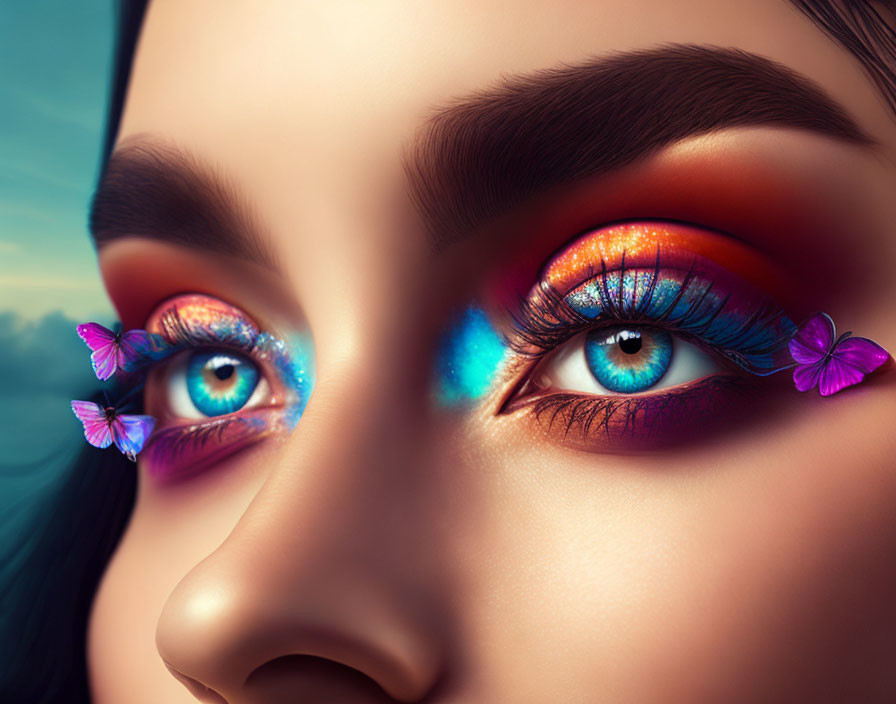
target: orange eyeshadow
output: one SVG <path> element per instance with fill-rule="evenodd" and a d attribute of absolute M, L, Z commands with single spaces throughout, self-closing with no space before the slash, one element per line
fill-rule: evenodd
<path fill-rule="evenodd" d="M 617 224 L 594 230 L 584 235 L 548 263 L 542 279 L 563 295 L 600 271 L 603 266 L 608 272 L 621 268 L 652 267 L 660 256 L 664 268 L 689 268 L 707 260 L 725 269 L 729 272 L 773 294 L 783 287 L 782 275 L 764 256 L 744 243 L 731 237 L 708 230 L 678 223 L 664 222 L 641 221 Z"/>

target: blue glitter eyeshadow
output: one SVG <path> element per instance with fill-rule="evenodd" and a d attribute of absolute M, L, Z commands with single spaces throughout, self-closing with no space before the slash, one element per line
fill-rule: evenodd
<path fill-rule="evenodd" d="M 293 334 L 287 342 L 267 333 L 261 333 L 255 343 L 256 351 L 275 367 L 283 383 L 287 385 L 295 395 L 286 409 L 285 423 L 290 429 L 294 428 L 305 409 L 314 384 L 314 366 L 313 345 L 309 336 L 301 334 Z"/>
<path fill-rule="evenodd" d="M 505 344 L 481 309 L 469 307 L 454 322 L 443 338 L 439 347 L 436 369 L 436 391 L 438 403 L 447 406 L 455 406 L 480 399 L 487 393 L 505 356 Z"/>
<path fill-rule="evenodd" d="M 628 270 L 623 273 L 611 272 L 584 284 L 567 295 L 565 300 L 578 313 L 590 319 L 609 318 L 638 321 L 662 321 L 683 331 L 694 334 L 707 343 L 717 347 L 733 361 L 747 370 L 760 375 L 768 374 L 791 365 L 786 353 L 786 344 L 796 330 L 793 322 L 780 312 L 758 308 L 752 301 L 742 300 L 708 279 L 697 276 L 687 278 L 683 272 L 651 270 Z"/>

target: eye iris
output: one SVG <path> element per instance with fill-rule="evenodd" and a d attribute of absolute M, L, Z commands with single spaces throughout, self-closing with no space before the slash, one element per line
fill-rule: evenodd
<path fill-rule="evenodd" d="M 224 354 L 216 352 L 196 352 L 189 359 L 186 372 L 186 383 L 190 398 L 197 410 L 208 416 L 216 416 L 235 412 L 244 406 L 250 398 L 258 383 L 259 375 L 257 368 L 248 360 L 234 354 Z"/>
<path fill-rule="evenodd" d="M 588 368 L 598 382 L 608 390 L 620 393 L 635 393 L 648 389 L 659 381 L 668 369 L 672 359 L 672 336 L 661 329 L 642 327 L 617 327 L 592 331 L 587 335 L 585 343 L 585 355 Z"/>

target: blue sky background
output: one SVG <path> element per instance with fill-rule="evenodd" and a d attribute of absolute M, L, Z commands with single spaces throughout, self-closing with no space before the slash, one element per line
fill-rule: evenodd
<path fill-rule="evenodd" d="M 114 0 L 0 0 L 0 466 L 38 460 L 63 447 L 73 447 L 81 430 L 67 403 L 97 385 L 89 365 L 89 352 L 74 332 L 75 323 L 93 319 L 107 323 L 115 317 L 101 285 L 86 227 L 87 209 L 99 164 L 113 36 Z M 11 493 L 0 486 L 0 513 Z"/>
<path fill-rule="evenodd" d="M 11 310 L 32 321 L 56 309 L 78 319 L 111 312 L 98 278 L 93 252 L 87 239 L 86 212 L 99 162 L 112 44 L 112 0 L 47 0 L 5 1 L 0 2 L 0 310 Z"/>

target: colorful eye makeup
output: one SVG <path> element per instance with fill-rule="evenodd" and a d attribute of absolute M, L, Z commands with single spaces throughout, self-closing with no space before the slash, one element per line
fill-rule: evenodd
<path fill-rule="evenodd" d="M 439 404 L 446 407 L 459 406 L 481 399 L 489 390 L 505 357 L 506 346 L 484 311 L 479 308 L 471 307 L 461 313 L 449 328 L 440 343 L 436 363 L 436 397 Z"/>
<path fill-rule="evenodd" d="M 635 222 L 615 225 L 588 232 L 550 260 L 515 319 L 508 343 L 519 355 L 530 358 L 530 371 L 501 407 L 504 414 L 527 407 L 550 427 L 561 426 L 564 437 L 581 430 L 579 441 L 605 448 L 642 447 L 679 440 L 689 419 L 715 420 L 739 391 L 755 388 L 756 378 L 794 366 L 787 347 L 797 328 L 783 310 L 756 282 L 772 285 L 779 279 L 772 266 L 742 243 L 717 233 L 675 223 Z"/>
<path fill-rule="evenodd" d="M 172 352 L 152 369 L 147 380 L 146 407 L 161 423 L 150 439 L 142 455 L 152 476 L 163 479 L 187 476 L 269 435 L 292 430 L 307 403 L 313 383 L 310 342 L 297 334 L 287 341 L 263 331 L 237 307 L 208 296 L 192 294 L 177 297 L 163 304 L 150 317 L 146 328 L 166 341 Z"/>
<path fill-rule="evenodd" d="M 758 409 L 781 385 L 763 378 L 790 369 L 796 389 L 828 396 L 859 383 L 891 359 L 888 352 L 870 339 L 837 333 L 831 317 L 818 312 L 798 327 L 781 306 L 775 293 L 787 289 L 787 279 L 762 255 L 735 238 L 677 222 L 645 221 L 620 223 L 586 232 L 547 262 L 534 286 L 518 307 L 492 319 L 482 307 L 469 306 L 454 318 L 436 348 L 434 387 L 437 404 L 443 408 L 461 408 L 493 398 L 497 415 L 529 414 L 553 439 L 596 452 L 652 449 L 682 443 L 743 418 L 745 409 Z M 211 296 L 187 293 L 164 302 L 151 314 L 144 330 L 114 331 L 92 322 L 78 326 L 99 380 L 120 377 L 133 389 L 115 404 L 72 401 L 72 410 L 82 423 L 87 441 L 98 447 L 115 446 L 133 460 L 139 452 L 151 476 L 163 481 L 187 477 L 265 438 L 292 431 L 304 410 L 314 383 L 313 347 L 305 334 L 278 336 L 263 330 L 239 308 Z M 145 415 L 126 412 L 129 398 L 144 389 Z"/>
<path fill-rule="evenodd" d="M 787 282 L 769 261 L 757 251 L 735 238 L 707 229 L 681 223 L 657 221 L 636 221 L 610 225 L 588 232 L 551 259 L 543 271 L 542 281 L 563 295 L 581 282 L 588 272 L 594 273 L 603 266 L 609 271 L 626 266 L 630 269 L 654 267 L 658 253 L 662 253 L 662 264 L 670 269 L 687 270 L 699 262 L 712 262 L 719 272 L 723 271 L 773 295 L 786 287 Z"/>

